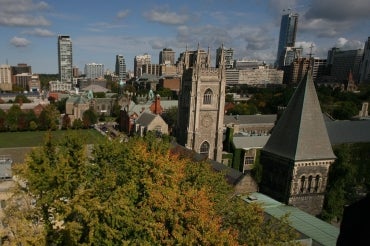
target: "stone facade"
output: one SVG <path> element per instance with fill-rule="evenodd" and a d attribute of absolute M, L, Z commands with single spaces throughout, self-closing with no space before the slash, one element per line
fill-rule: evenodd
<path fill-rule="evenodd" d="M 270 170 L 267 172 L 263 172 L 262 178 L 264 181 L 262 186 L 261 184 L 261 191 L 280 201 L 298 208 L 308 213 L 315 215 L 320 214 L 323 205 L 326 188 L 329 168 L 334 161 L 333 159 L 314 161 L 296 161 L 286 159 L 272 154 L 268 154 L 264 152 L 261 156 L 260 161 L 264 163 L 264 168 Z"/>
<path fill-rule="evenodd" d="M 194 66 L 184 70 L 182 81 L 182 87 L 180 91 L 178 109 L 179 109 L 178 132 L 178 142 L 184 146 L 206 156 L 211 159 L 221 162 L 222 158 L 222 146 L 224 106 L 225 100 L 225 68 L 223 63 L 219 68 L 212 68 L 208 66 L 209 62 L 201 58 L 210 57 L 205 55 L 199 50 L 193 53 L 195 61 L 189 63 Z"/>
<path fill-rule="evenodd" d="M 260 158 L 260 162 L 262 166 L 262 176 L 260 186 L 260 191 L 265 194 L 279 201 L 296 207 L 313 215 L 319 215 L 322 209 L 330 165 L 334 162 L 336 158 L 332 150 L 331 145 L 322 114 L 310 71 L 308 71 L 305 77 L 299 84 L 287 107 L 278 121 L 272 132 L 272 134 L 261 152 Z"/>

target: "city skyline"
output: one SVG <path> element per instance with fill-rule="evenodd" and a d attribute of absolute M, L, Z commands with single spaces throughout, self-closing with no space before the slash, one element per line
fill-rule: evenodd
<path fill-rule="evenodd" d="M 175 59 L 186 49 L 195 49 L 198 43 L 205 49 L 210 46 L 213 61 L 215 57 L 216 50 L 221 44 L 234 50 L 234 59 L 259 59 L 271 64 L 276 60 L 281 16 L 289 11 L 299 14 L 296 46 L 304 48 L 303 55 L 310 53 L 309 46 L 314 45 L 313 52 L 315 56 L 326 58 L 327 51 L 335 46 L 345 50 L 362 48 L 370 33 L 369 13 L 370 9 L 367 0 L 355 0 L 350 2 L 342 0 L 278 0 L 262 1 L 254 0 L 244 1 L 240 0 L 226 1 L 211 0 L 189 1 L 182 3 L 167 1 L 147 1 L 104 4 L 100 1 L 74 1 L 0 0 L 0 29 L 2 36 L 0 43 L 0 64 L 15 65 L 19 63 L 31 64 L 33 73 L 58 73 L 57 36 L 62 35 L 70 36 L 73 46 L 73 65 L 78 67 L 82 71 L 86 63 L 100 63 L 113 72 L 115 68 L 115 55 L 122 54 L 126 61 L 127 70 L 133 71 L 135 56 L 147 53 L 152 56 L 152 62 L 157 63 L 160 50 L 164 48 L 171 48 L 176 52 Z"/>

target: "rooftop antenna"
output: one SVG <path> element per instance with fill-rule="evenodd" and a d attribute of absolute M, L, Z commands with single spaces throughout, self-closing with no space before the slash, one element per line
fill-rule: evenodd
<path fill-rule="evenodd" d="M 309 56 L 309 61 L 308 70 L 312 69 L 311 68 L 311 64 L 313 60 L 312 57 L 314 54 L 312 52 L 314 46 L 312 42 L 310 46 L 309 49 L 310 47 L 310 51 L 307 55 Z"/>

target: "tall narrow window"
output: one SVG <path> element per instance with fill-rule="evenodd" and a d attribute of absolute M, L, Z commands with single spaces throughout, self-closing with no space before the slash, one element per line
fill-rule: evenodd
<path fill-rule="evenodd" d="M 210 146 L 208 142 L 206 141 L 205 141 L 201 144 L 200 149 L 200 154 L 204 155 L 208 157 L 209 155 L 209 150 Z"/>
<path fill-rule="evenodd" d="M 318 174 L 315 179 L 315 192 L 318 192 L 320 187 L 320 177 Z"/>
<path fill-rule="evenodd" d="M 213 94 L 211 89 L 207 89 L 204 94 L 203 103 L 204 104 L 212 104 L 212 96 Z"/>
<path fill-rule="evenodd" d="M 306 183 L 305 185 L 306 179 L 305 181 L 305 176 L 302 176 L 301 179 L 301 183 L 300 192 L 303 193 L 304 193 L 305 189 L 305 187 Z"/>
<path fill-rule="evenodd" d="M 311 189 L 312 185 L 312 182 L 313 178 L 311 174 L 308 179 L 308 192 L 311 192 L 312 191 L 312 187 Z"/>

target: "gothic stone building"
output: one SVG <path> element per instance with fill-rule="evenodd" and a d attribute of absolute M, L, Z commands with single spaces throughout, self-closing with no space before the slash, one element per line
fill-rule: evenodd
<path fill-rule="evenodd" d="M 224 114 L 225 94 L 225 70 L 223 54 L 221 54 L 222 57 L 220 66 L 218 68 L 210 67 L 210 60 L 209 49 L 207 54 L 198 47 L 198 51 L 184 51 L 184 61 L 185 61 L 181 87 L 178 104 L 178 120 L 177 139 L 178 143 L 198 153 L 202 154 L 207 158 L 221 162 L 222 158 L 222 143 Z"/>
<path fill-rule="evenodd" d="M 260 161 L 263 169 L 262 174 L 262 180 L 260 184 L 260 191 L 265 194 L 279 201 L 299 208 L 311 214 L 316 215 L 321 212 L 323 204 L 327 181 L 329 168 L 336 158 L 333 152 L 325 124 L 310 71 L 309 70 L 298 86 L 287 107 L 272 132 L 271 136 L 261 152 Z"/>

